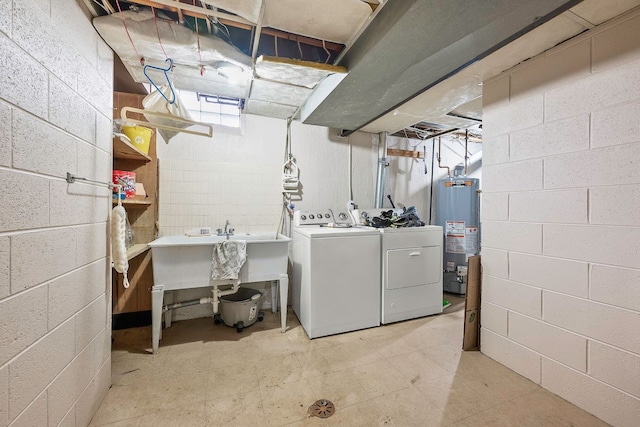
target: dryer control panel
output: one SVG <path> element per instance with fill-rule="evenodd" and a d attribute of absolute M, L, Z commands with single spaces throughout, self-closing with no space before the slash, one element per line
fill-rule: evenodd
<path fill-rule="evenodd" d="M 350 227 L 355 225 L 356 221 L 351 212 L 344 212 L 327 209 L 329 210 L 306 211 L 294 211 L 294 227 L 309 226 L 319 226 L 330 227 L 334 226 L 339 227 Z"/>

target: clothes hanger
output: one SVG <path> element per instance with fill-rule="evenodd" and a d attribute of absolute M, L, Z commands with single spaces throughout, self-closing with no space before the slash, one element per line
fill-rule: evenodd
<path fill-rule="evenodd" d="M 145 65 L 143 68 L 143 72 L 149 81 L 153 86 L 163 97 L 170 104 L 174 104 L 176 99 L 174 89 L 167 73 L 172 70 L 173 66 L 173 62 L 171 58 L 166 58 L 165 62 L 169 61 L 169 65 L 166 69 L 151 65 Z M 172 100 L 169 100 L 162 90 L 161 90 L 147 73 L 148 68 L 163 72 L 170 89 L 172 97 Z"/>

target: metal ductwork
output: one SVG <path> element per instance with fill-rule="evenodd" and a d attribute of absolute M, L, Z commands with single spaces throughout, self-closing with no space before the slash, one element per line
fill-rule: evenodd
<path fill-rule="evenodd" d="M 458 0 L 454 1 L 430 0 L 388 0 L 380 12 L 340 61 L 349 71 L 348 75 L 332 87 L 323 89 L 328 94 L 323 100 L 300 110 L 303 123 L 342 129 L 344 136 L 364 126 L 438 83 L 575 5 L 582 0 Z"/>

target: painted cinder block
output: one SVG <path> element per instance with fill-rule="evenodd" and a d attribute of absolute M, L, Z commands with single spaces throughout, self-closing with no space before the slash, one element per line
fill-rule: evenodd
<path fill-rule="evenodd" d="M 105 326 L 105 318 L 106 306 L 104 296 L 100 296 L 89 305 L 83 309 L 75 316 L 76 320 L 76 343 L 75 347 L 77 353 L 84 349 L 88 345 L 89 345 Z"/>
<path fill-rule="evenodd" d="M 105 258 L 97 262 L 60 277 L 52 281 L 48 285 L 48 321 L 49 331 L 68 319 L 88 305 L 105 292 L 105 274 L 107 270 L 107 262 Z"/>
<path fill-rule="evenodd" d="M 76 171 L 77 154 L 76 139 L 43 121 L 17 109 L 13 113 L 13 122 L 12 126 L 13 136 L 13 168 L 21 169 L 58 177 L 65 177 L 67 172 Z"/>
<path fill-rule="evenodd" d="M 532 160 L 493 165 L 483 167 L 483 193 L 524 191 L 531 190 L 539 190 L 543 189 L 543 161 L 540 159 L 536 160 Z"/>
<path fill-rule="evenodd" d="M 509 134 L 504 134 L 502 135 L 483 139 L 482 148 L 482 160 L 483 166 L 509 162 Z"/>
<path fill-rule="evenodd" d="M 492 331 L 493 332 L 505 337 L 507 336 L 508 312 L 505 308 L 492 304 L 483 300 L 481 302 L 481 326 Z"/>
<path fill-rule="evenodd" d="M 79 73 L 77 76 L 77 90 L 88 103 L 100 113 L 108 117 L 109 114 L 113 114 L 113 92 L 109 90 L 111 87 L 103 78 L 95 66 L 82 59 L 79 65 Z"/>
<path fill-rule="evenodd" d="M 11 125 L 12 111 L 10 107 L 0 101 L 0 166 L 11 166 L 12 162 L 12 142 Z"/>
<path fill-rule="evenodd" d="M 489 329 L 481 328 L 481 349 L 482 353 L 513 370 L 537 384 L 540 384 L 541 380 L 540 355 L 510 340 L 492 332 Z"/>
<path fill-rule="evenodd" d="M 549 189 L 621 185 L 640 184 L 640 170 L 635 163 L 636 159 L 640 157 L 640 142 L 631 144 L 614 146 L 555 156 L 544 159 L 544 188 Z M 615 165 L 615 173 L 612 173 L 611 165 Z"/>
<path fill-rule="evenodd" d="M 504 75 L 492 80 L 484 82 L 482 89 L 483 91 L 482 100 L 483 106 L 483 110 L 485 110 L 499 106 L 505 105 L 509 102 L 510 84 L 510 76 L 506 74 Z"/>
<path fill-rule="evenodd" d="M 95 141 L 95 116 L 96 112 L 91 105 L 64 83 L 55 77 L 51 77 L 49 87 L 49 118 L 50 122 L 83 140 L 92 143 Z"/>
<path fill-rule="evenodd" d="M 494 277 L 493 276 L 483 275 L 482 296 L 483 300 L 500 306 L 506 308 L 511 311 L 515 311 L 536 318 L 541 318 L 541 305 L 542 291 L 541 289 Z"/>
<path fill-rule="evenodd" d="M 483 221 L 483 247 L 530 253 L 535 254 L 542 254 L 542 224 L 519 223 Z"/>
<path fill-rule="evenodd" d="M 90 382 L 94 375 L 93 362 L 93 348 L 87 347 L 75 358 L 65 368 L 54 380 L 47 388 L 47 394 L 49 403 L 48 408 L 48 418 L 50 426 L 56 426 L 63 419 L 78 397 Z"/>
<path fill-rule="evenodd" d="M 593 36 L 593 58 L 592 69 L 595 74 L 612 68 L 633 60 L 640 59 L 640 35 L 637 30 L 640 26 L 640 15 L 636 14 L 635 15 L 606 30 Z"/>
<path fill-rule="evenodd" d="M 625 185 L 597 188 L 593 188 L 589 190 L 590 221 L 592 224 L 625 226 L 638 226 L 637 215 L 640 210 L 640 185 L 635 184 L 633 185 Z"/>
<path fill-rule="evenodd" d="M 0 299 L 4 298 L 10 295 L 10 236 L 2 236 L 0 239 Z"/>
<path fill-rule="evenodd" d="M 637 100 L 640 89 L 640 82 L 636 77 L 640 72 L 640 59 L 623 64 L 604 73 L 597 73 L 551 90 L 545 93 L 544 114 L 545 122 L 558 120 L 606 108 L 612 106 Z"/>
<path fill-rule="evenodd" d="M 51 199 L 50 216 L 51 225 L 56 226 L 82 224 L 89 222 L 105 222 L 108 220 L 111 203 L 111 191 L 107 188 L 103 188 L 79 184 L 77 185 L 69 185 L 64 181 L 50 180 L 50 195 Z"/>
<path fill-rule="evenodd" d="M 77 236 L 76 237 L 77 242 L 76 265 L 81 266 L 85 265 L 97 260 L 108 256 L 108 234 L 110 233 L 109 224 L 105 222 L 83 226 L 79 226 L 75 228 Z"/>
<path fill-rule="evenodd" d="M 48 401 L 46 392 L 42 392 L 15 420 L 11 423 L 11 427 L 22 427 L 43 426 L 47 426 L 47 409 Z"/>
<path fill-rule="evenodd" d="M 632 427 L 637 425 L 640 411 L 640 401 L 625 393 L 577 371 L 544 357 L 542 363 L 542 386 L 579 407 L 591 413 L 611 425 Z"/>
<path fill-rule="evenodd" d="M 17 296 L 0 301 L 0 324 L 3 332 L 0 336 L 0 366 L 8 361 L 47 333 L 47 288 L 44 286 L 24 292 Z"/>
<path fill-rule="evenodd" d="M 95 146 L 100 149 L 109 154 L 112 153 L 113 139 L 112 119 L 108 117 L 101 114 L 96 114 L 96 135 Z"/>
<path fill-rule="evenodd" d="M 515 132 L 510 135 L 510 160 L 515 161 L 543 157 L 547 157 L 559 154 L 585 150 L 589 150 L 589 114 L 582 115 L 559 121 L 547 123 L 531 128 Z"/>
<path fill-rule="evenodd" d="M 67 41 L 68 49 L 73 49 L 80 53 L 85 61 L 91 64 L 95 67 L 97 63 L 97 41 L 100 37 L 94 29 L 90 20 L 86 18 L 81 8 L 75 7 L 51 7 L 51 21 L 56 22 L 63 22 L 67 24 L 63 26 L 58 26 L 58 33 L 61 39 Z"/>
<path fill-rule="evenodd" d="M 632 269 L 596 264 L 592 264 L 590 273 L 591 299 L 605 303 L 640 312 L 640 269 Z"/>
<path fill-rule="evenodd" d="M 5 170 L 0 170 L 0 187 L 4 189 L 4 196 L 2 206 L 0 210 L 0 232 L 7 231 L 21 230 L 49 226 L 48 212 L 49 208 L 48 179 L 37 176 Z"/>
<path fill-rule="evenodd" d="M 509 193 L 487 193 L 482 195 L 482 220 L 506 221 L 509 220 Z"/>
<path fill-rule="evenodd" d="M 510 95 L 514 98 L 534 93 L 542 93 L 575 80 L 589 75 L 591 64 L 591 40 L 587 39 L 576 43 L 568 42 L 546 54 L 541 55 L 527 62 L 526 66 L 516 70 L 511 75 Z"/>
<path fill-rule="evenodd" d="M 542 93 L 513 100 L 505 105 L 499 105 L 483 111 L 483 132 L 487 137 L 491 137 L 508 133 L 540 125 L 543 121 L 544 117 L 543 97 Z"/>
<path fill-rule="evenodd" d="M 509 262 L 510 278 L 514 281 L 538 287 L 572 295 L 587 298 L 589 290 L 589 263 L 563 259 L 513 252 L 509 254 Z"/>
<path fill-rule="evenodd" d="M 94 347 L 94 355 L 93 359 L 94 363 L 94 368 L 93 373 L 94 375 L 98 373 L 103 364 L 109 360 L 111 356 L 111 325 L 107 324 L 105 328 L 98 334 L 93 343 Z M 107 314 L 107 318 L 110 320 L 109 314 Z"/>
<path fill-rule="evenodd" d="M 548 291 L 544 291 L 543 298 L 543 320 L 549 323 L 635 353 L 640 353 L 640 330 L 637 326 L 640 321 L 640 313 L 635 312 L 579 298 L 569 296 Z"/>
<path fill-rule="evenodd" d="M 50 71 L 55 76 L 63 81 L 70 87 L 76 89 L 76 76 L 79 72 L 78 64 L 80 58 L 76 50 L 70 45 L 68 40 L 62 38 L 51 22 L 48 12 L 46 13 L 33 2 L 14 2 L 13 15 L 14 24 L 13 33 L 13 41 Z"/>
<path fill-rule="evenodd" d="M 60 326 L 30 348 L 10 363 L 9 396 L 9 412 L 11 420 L 30 404 L 33 399 L 68 365 L 75 356 L 75 320 L 71 319 Z M 34 369 L 35 365 L 39 369 Z"/>
<path fill-rule="evenodd" d="M 48 118 L 48 99 L 47 83 L 49 79 L 49 74 L 41 65 L 4 35 L 0 33 L 0 52 L 3 52 L 3 71 L 0 75 L 0 97 L 19 107 L 24 109 L 39 117 Z"/>
<path fill-rule="evenodd" d="M 486 274 L 497 277 L 507 279 L 509 278 L 509 255 L 508 251 L 500 250 L 489 248 L 483 248 L 481 253 L 482 257 L 481 261 L 482 265 L 483 273 Z"/>
<path fill-rule="evenodd" d="M 78 147 L 78 159 L 77 172 L 80 176 L 104 182 L 111 182 L 112 178 L 111 172 L 112 168 L 111 158 L 109 154 L 97 148 L 89 143 L 79 142 Z"/>
<path fill-rule="evenodd" d="M 513 312 L 509 312 L 509 339 L 559 362 L 569 366 L 582 372 L 586 372 L 587 368 L 587 339 L 583 337 L 532 318 L 520 315 Z"/>
<path fill-rule="evenodd" d="M 2 32 L 11 38 L 12 14 L 11 12 L 12 8 L 12 0 L 0 0 L 0 32 Z"/>
<path fill-rule="evenodd" d="M 4 426 L 8 426 L 9 389 L 9 372 L 8 365 L 4 365 L 6 366 L 0 368 L 0 425 Z"/>
<path fill-rule="evenodd" d="M 54 278 L 75 268 L 76 264 L 75 256 L 71 255 L 76 253 L 76 234 L 74 229 L 56 229 L 15 235 L 11 237 L 11 281 L 12 293 L 34 286 Z"/>
<path fill-rule="evenodd" d="M 640 141 L 640 114 L 640 102 L 636 102 L 617 106 L 592 113 L 592 123 L 591 144 L 593 148 L 597 148 L 615 145 L 625 144 Z"/>
<path fill-rule="evenodd" d="M 640 359 L 640 355 L 630 353 L 596 341 L 590 341 L 589 346 L 589 357 L 590 375 L 606 383 L 633 395 L 640 399 Z"/>
<path fill-rule="evenodd" d="M 113 78 L 114 56 L 113 50 L 99 37 L 97 41 L 98 46 L 97 53 L 98 61 L 96 67 L 99 72 L 101 76 L 107 83 L 109 87 L 113 87 Z"/>
<path fill-rule="evenodd" d="M 544 234 L 543 243 L 544 255 L 555 257 L 634 268 L 640 268 L 640 258 L 634 248 L 637 248 L 640 240 L 640 228 L 605 226 L 591 226 L 544 224 Z"/>
<path fill-rule="evenodd" d="M 588 221 L 588 193 L 587 189 L 572 189 L 570 190 L 552 190 L 514 193 L 510 194 L 509 203 L 509 219 L 512 221 L 565 223 L 574 224 L 586 224 Z"/>
<path fill-rule="evenodd" d="M 93 416 L 106 396 L 111 385 L 111 364 L 108 360 L 102 366 L 90 383 L 84 390 L 76 403 L 76 425 L 81 426 L 89 424 Z"/>

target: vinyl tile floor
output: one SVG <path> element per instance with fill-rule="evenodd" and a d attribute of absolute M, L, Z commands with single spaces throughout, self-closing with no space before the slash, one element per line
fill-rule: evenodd
<path fill-rule="evenodd" d="M 151 327 L 114 331 L 112 351 L 112 386 L 91 422 L 91 426 L 346 426 L 605 426 L 603 422 L 480 353 L 476 351 L 462 351 L 464 299 L 445 295 L 454 304 L 441 314 L 358 331 L 310 340 L 289 307 L 288 330 L 280 333 L 279 314 L 265 312 L 265 319 L 237 333 L 234 328 L 214 324 L 210 318 L 181 321 L 164 330 L 158 354 L 151 354 Z M 327 399 L 335 404 L 336 412 L 329 418 L 310 417 L 308 408 L 318 399 Z"/>

